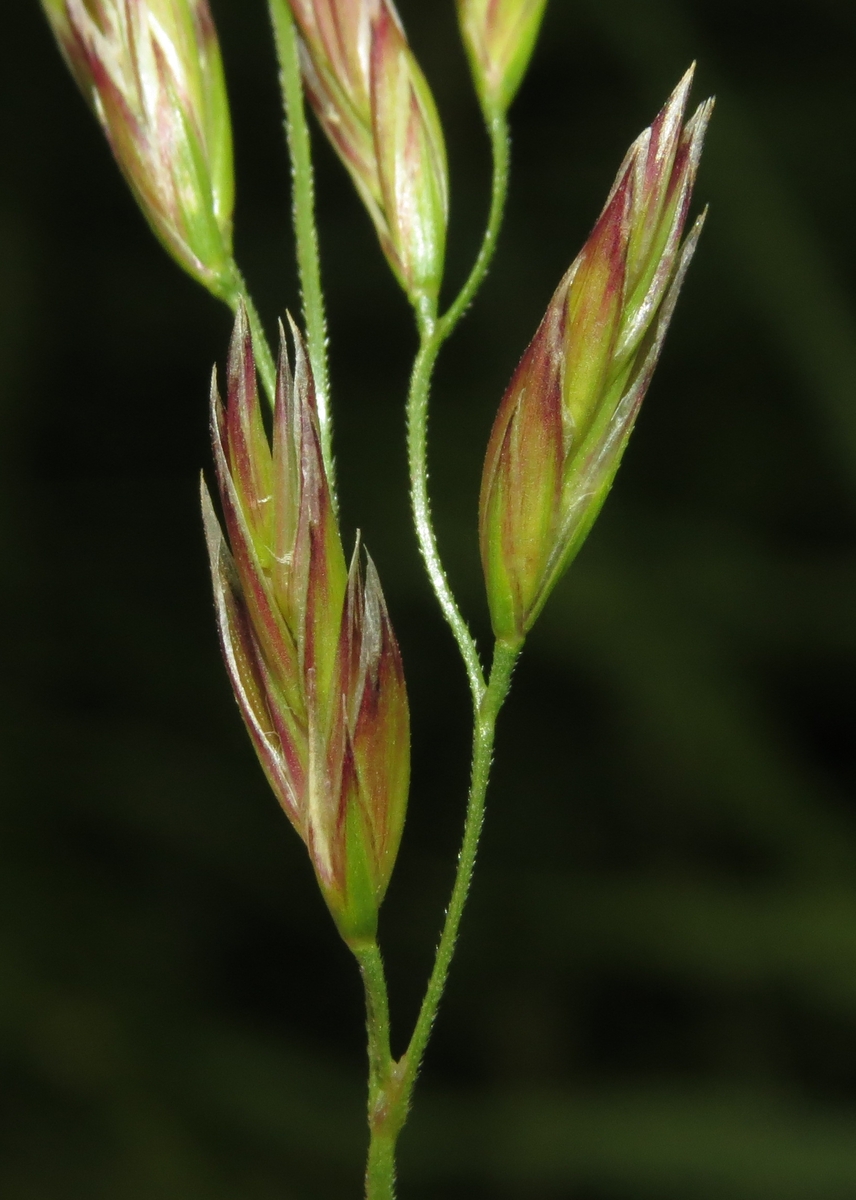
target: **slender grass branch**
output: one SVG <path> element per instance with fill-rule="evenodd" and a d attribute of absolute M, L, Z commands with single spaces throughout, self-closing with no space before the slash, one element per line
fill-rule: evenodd
<path fill-rule="evenodd" d="M 445 314 L 438 318 L 435 305 L 422 301 L 415 312 L 421 341 L 413 368 L 407 404 L 407 433 L 412 507 L 417 538 L 431 584 L 456 641 L 466 669 L 474 711 L 473 756 L 465 826 L 452 893 L 429 980 L 408 1049 L 399 1063 L 389 1058 L 382 1119 L 370 1120 L 371 1138 L 366 1184 L 366 1200 L 394 1200 L 394 1144 L 407 1116 L 411 1095 L 445 988 L 475 864 L 483 820 L 498 715 L 508 691 L 519 648 L 496 643 L 489 681 L 485 680 L 478 649 L 459 608 L 443 566 L 432 521 L 428 494 L 427 431 L 431 380 L 438 353 L 474 297 L 487 272 L 495 250 L 507 195 L 509 164 L 509 138 L 505 115 L 496 113 L 487 121 L 494 161 L 490 211 L 480 250 L 467 280 Z M 373 1035 L 369 1030 L 370 1056 Z M 370 1015 L 373 1006 L 366 995 Z"/>
<path fill-rule="evenodd" d="M 431 378 L 439 351 L 472 300 L 487 272 L 495 250 L 507 195 L 509 164 L 509 143 L 507 122 L 504 115 L 496 114 L 489 123 L 493 160 L 493 175 L 490 210 L 486 229 L 475 264 L 458 295 L 444 315 L 438 319 L 431 309 L 424 307 L 416 313 L 420 334 L 420 346 L 413 368 L 407 406 L 408 452 L 411 486 L 411 501 L 417 538 L 431 583 L 443 613 L 453 633 L 466 668 L 474 709 L 477 714 L 486 686 L 478 650 L 455 599 L 440 556 L 432 520 L 428 493 L 427 430 Z"/>
<path fill-rule="evenodd" d="M 490 138 L 493 162 L 491 200 L 488 220 L 480 250 L 469 276 L 455 299 L 439 322 L 443 339 L 449 336 L 471 303 L 486 275 L 495 251 L 507 199 L 510 159 L 510 143 L 507 119 L 504 113 L 496 112 L 489 119 L 487 125 Z"/>
<path fill-rule="evenodd" d="M 388 997 L 382 960 L 376 942 L 353 947 L 361 972 L 366 998 L 369 1068 L 369 1116 L 370 1143 L 366 1174 L 366 1200 L 395 1200 L 395 1142 L 407 1116 L 411 1094 L 445 986 L 475 863 L 484 810 L 497 718 L 508 689 L 518 650 L 497 644 L 489 682 L 485 680 L 477 648 L 459 609 L 442 564 L 431 517 L 427 486 L 427 421 L 431 379 L 439 350 L 466 310 L 486 275 L 495 249 L 507 194 L 509 155 L 508 129 L 504 116 L 498 113 L 487 122 L 493 157 L 493 177 L 489 217 L 480 250 L 468 278 L 446 313 L 438 318 L 435 304 L 421 303 L 416 313 L 421 343 L 414 363 L 407 405 L 408 445 L 412 505 L 417 536 L 432 586 L 456 640 L 466 668 L 475 717 L 471 781 L 463 840 L 452 894 L 429 981 L 407 1052 L 398 1063 L 391 1056 Z M 308 130 L 305 117 L 296 30 L 287 0 L 268 0 L 276 43 L 285 112 L 286 133 L 293 174 L 294 221 L 300 282 L 312 367 L 315 375 L 324 459 L 332 481 L 332 439 L 326 347 L 326 329 L 314 211 L 314 190 Z M 244 295 L 254 332 L 259 320 L 250 300 Z"/>
<path fill-rule="evenodd" d="M 461 921 L 472 878 L 484 816 L 485 802 L 491 767 L 497 719 L 508 692 L 519 649 L 497 642 L 489 681 L 479 706 L 474 732 L 472 770 L 464 833 L 453 889 L 430 978 L 410 1043 L 403 1059 L 402 1090 L 408 1097 L 416 1079 L 446 983 Z"/>
<path fill-rule="evenodd" d="M 397 1135 L 385 1130 L 372 1130 L 365 1180 L 365 1200 L 395 1200 L 395 1150 Z"/>
<path fill-rule="evenodd" d="M 293 215 L 299 279 L 310 361 L 314 376 L 323 458 L 332 489 L 335 494 L 333 466 L 332 434 L 325 306 L 321 282 L 319 249 L 315 213 L 314 179 L 308 125 L 306 119 L 297 34 L 288 0 L 268 0 L 280 71 L 280 84 L 283 98 L 285 131 L 292 171 L 293 193 Z"/>
<path fill-rule="evenodd" d="M 393 1200 L 395 1179 L 395 1144 L 407 1111 L 407 1101 L 402 1102 L 400 1065 L 392 1059 L 390 1048 L 388 998 L 384 967 L 376 941 L 353 948 L 362 975 L 366 1001 L 369 1071 L 368 1118 L 370 1141 L 365 1180 L 367 1200 Z"/>
<path fill-rule="evenodd" d="M 352 947 L 362 975 L 366 1001 L 370 1082 L 370 1093 L 382 1085 L 388 1071 L 391 1056 L 390 1049 L 390 1026 L 387 990 L 383 962 L 376 941 Z"/>
<path fill-rule="evenodd" d="M 370 1145 L 366 1175 L 366 1200 L 394 1200 L 395 1145 L 408 1113 L 412 1093 L 448 977 L 460 925 L 473 874 L 483 819 L 498 715 L 509 690 L 512 672 L 520 649 L 497 642 L 490 678 L 480 704 L 474 731 L 472 771 L 464 833 L 453 890 L 429 981 L 408 1049 L 397 1063 L 390 1054 L 387 992 L 380 955 L 375 944 L 355 951 L 362 972 L 366 996 L 370 1071 L 369 1100 Z"/>
<path fill-rule="evenodd" d="M 443 338 L 437 325 L 423 324 L 422 339 L 413 370 L 407 408 L 408 430 L 408 452 L 411 486 L 411 499 L 415 528 L 420 549 L 433 589 L 454 636 L 465 665 L 474 708 L 478 708 L 485 689 L 485 682 L 477 647 L 457 604 L 442 563 L 431 516 L 427 485 L 427 418 L 431 375 Z"/>
<path fill-rule="evenodd" d="M 408 447 L 412 507 L 418 542 L 432 585 L 465 664 L 474 710 L 474 727 L 472 769 L 463 839 L 452 893 L 429 981 L 407 1052 L 398 1063 L 390 1056 L 387 990 L 377 946 L 356 950 L 366 993 L 370 1072 L 369 1099 L 370 1144 L 366 1175 L 366 1200 L 395 1200 L 395 1143 L 407 1116 L 412 1092 L 445 986 L 474 869 L 484 814 L 497 717 L 508 690 L 518 649 L 497 643 L 489 682 L 485 681 L 478 650 L 457 604 L 442 563 L 431 516 L 427 485 L 427 421 L 431 379 L 439 351 L 470 303 L 486 274 L 494 252 L 506 200 L 509 162 L 508 132 L 504 116 L 497 115 L 489 124 L 494 164 L 490 214 L 478 257 L 458 296 L 444 315 L 438 319 L 435 306 L 423 297 L 416 311 L 421 343 L 413 367 L 407 405 Z"/>

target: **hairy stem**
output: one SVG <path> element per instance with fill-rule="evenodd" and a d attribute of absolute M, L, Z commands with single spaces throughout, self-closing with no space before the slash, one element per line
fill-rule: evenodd
<path fill-rule="evenodd" d="M 493 165 L 491 199 L 488 221 L 478 255 L 469 276 L 454 301 L 439 322 L 444 340 L 448 337 L 472 301 L 483 281 L 488 270 L 494 254 L 507 199 L 510 157 L 510 145 L 507 119 L 504 113 L 497 112 L 488 120 L 488 131 L 491 143 Z"/>
<path fill-rule="evenodd" d="M 412 506 L 417 539 L 434 592 L 454 636 L 466 668 L 474 712 L 473 757 L 465 828 L 453 889 L 430 978 L 407 1052 L 397 1064 L 389 1055 L 384 1084 L 379 1093 L 383 1107 L 370 1108 L 371 1141 L 366 1181 L 367 1200 L 391 1200 L 394 1195 L 394 1156 L 396 1139 L 405 1121 L 412 1092 L 445 986 L 473 873 L 484 814 L 497 717 L 507 692 L 519 648 L 497 643 L 489 681 L 485 681 L 478 650 L 455 599 L 440 556 L 428 498 L 427 425 L 431 379 L 439 351 L 472 300 L 486 274 L 495 249 L 507 194 L 509 159 L 508 130 L 504 115 L 496 114 L 488 123 L 493 155 L 493 178 L 489 218 L 477 259 L 463 287 L 446 313 L 438 319 L 435 306 L 423 299 L 416 312 L 421 342 L 413 367 L 407 405 L 407 437 Z M 367 986 L 367 1002 L 371 1015 L 372 1005 Z M 370 1014 L 370 1059 L 372 1042 Z M 388 1054 L 388 1024 L 385 1035 Z"/>
<path fill-rule="evenodd" d="M 370 1093 L 382 1085 L 388 1071 L 390 1059 L 390 1027 L 388 1001 L 384 967 L 377 942 L 373 941 L 353 948 L 362 976 L 366 1001 L 369 1065 L 370 1072 L 369 1079 Z"/>
<path fill-rule="evenodd" d="M 366 1200 L 393 1200 L 395 1180 L 395 1143 L 406 1113 L 406 1102 L 402 1109 L 400 1090 L 400 1066 L 391 1058 L 388 999 L 384 968 L 377 944 L 373 941 L 352 948 L 359 965 L 365 990 L 369 1065 L 368 1121 L 370 1134 L 370 1144 L 365 1178 Z"/>
<path fill-rule="evenodd" d="M 485 801 L 491 767 L 497 718 L 510 686 L 513 669 L 519 653 L 519 646 L 513 647 L 497 642 L 490 677 L 480 704 L 475 722 L 471 779 L 464 833 L 454 885 L 432 971 L 410 1043 L 402 1062 L 402 1092 L 408 1099 L 418 1073 L 445 986 L 473 873 L 484 816 Z"/>
<path fill-rule="evenodd" d="M 420 348 L 414 363 L 407 406 L 409 464 L 411 484 L 411 501 L 418 542 L 434 592 L 454 636 L 466 668 L 474 709 L 477 710 L 485 690 L 485 681 L 477 648 L 455 599 L 441 560 L 432 521 L 428 494 L 427 427 L 431 379 L 439 350 L 471 302 L 486 274 L 495 250 L 507 196 L 509 163 L 509 143 L 507 122 L 504 115 L 496 114 L 489 123 L 493 160 L 493 177 L 489 217 L 478 256 L 467 280 L 447 312 L 438 319 L 430 309 L 424 308 L 417 313 L 420 335 Z"/>
<path fill-rule="evenodd" d="M 366 1177 L 366 1200 L 394 1200 L 395 1143 L 407 1116 L 413 1089 L 445 986 L 473 873 L 482 825 L 498 714 L 506 697 L 519 648 L 497 643 L 489 681 L 485 681 L 478 650 L 458 606 L 442 564 L 430 510 L 427 483 L 427 424 L 431 379 L 439 351 L 472 300 L 486 274 L 495 249 L 507 193 L 509 158 L 508 130 L 504 115 L 497 114 L 488 123 L 493 155 L 493 180 L 489 218 L 477 259 L 463 287 L 446 313 L 438 318 L 435 306 L 423 297 L 416 311 L 421 343 L 414 363 L 407 404 L 407 436 L 412 508 L 418 542 L 434 592 L 454 636 L 466 668 L 474 712 L 473 757 L 465 827 L 453 889 L 429 981 L 407 1052 L 398 1063 L 391 1058 L 386 987 L 377 946 L 358 953 L 366 993 L 368 1020 L 370 1072 L 369 1121 L 371 1136 Z"/>
<path fill-rule="evenodd" d="M 414 364 L 407 407 L 408 431 L 408 452 L 411 486 L 411 501 L 418 544 L 435 594 L 456 641 L 465 665 L 474 707 L 478 707 L 485 688 L 485 683 L 477 647 L 457 604 L 443 566 L 432 521 L 427 486 L 427 418 L 431 375 L 443 338 L 438 325 L 425 322 L 420 347 Z"/>
<path fill-rule="evenodd" d="M 365 1200 L 395 1200 L 395 1149 L 396 1137 L 385 1131 L 372 1130 L 365 1180 Z"/>
<path fill-rule="evenodd" d="M 314 375 L 323 459 L 333 492 L 332 417 L 330 405 L 325 306 L 321 282 L 319 249 L 315 215 L 314 182 L 309 134 L 305 111 L 297 33 L 288 0 L 269 0 L 269 9 L 276 45 L 285 118 L 285 131 L 292 170 L 293 192 L 293 216 L 299 277 L 309 356 Z"/>
<path fill-rule="evenodd" d="M 397 1063 L 390 1053 L 387 990 L 379 952 L 375 943 L 354 951 L 360 965 L 366 996 L 369 1055 L 369 1115 L 370 1143 L 366 1175 L 366 1200 L 393 1200 L 395 1193 L 395 1150 L 397 1138 L 407 1118 L 411 1096 L 445 986 L 474 869 L 484 813 L 498 715 L 507 694 L 519 649 L 497 642 L 490 678 L 479 706 L 474 732 L 472 771 L 464 833 L 453 890 L 429 981 L 408 1049 Z"/>

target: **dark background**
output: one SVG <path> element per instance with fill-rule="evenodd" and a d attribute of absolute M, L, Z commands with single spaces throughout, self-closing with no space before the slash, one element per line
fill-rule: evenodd
<path fill-rule="evenodd" d="M 450 986 L 401 1146 L 401 1200 L 844 1200 L 856 1195 L 856 340 L 856 8 L 845 0 L 552 0 L 531 73 L 514 108 L 514 180 L 498 259 L 478 303 L 442 356 L 433 403 L 432 487 L 441 540 L 463 606 L 484 643 L 487 631 L 474 528 L 481 457 L 498 399 L 560 276 L 582 243 L 629 142 L 648 123 L 691 59 L 700 61 L 695 97 L 719 96 L 696 196 L 712 210 L 661 364 L 613 494 L 589 542 L 533 633 L 504 716 L 481 861 Z M 211 363 L 224 361 L 229 315 L 171 264 L 146 229 L 60 60 L 35 2 L 4 5 L 0 49 L 0 541 L 2 808 L 0 812 L 0 1194 L 7 1200 L 307 1200 L 359 1196 L 364 1147 L 362 1010 L 357 976 L 317 894 L 303 849 L 269 794 L 244 734 L 218 657 L 197 503 L 198 470 L 209 462 L 205 397 Z M 401 403 L 414 342 L 409 315 L 341 168 L 316 137 L 324 273 L 329 295 L 337 447 L 348 542 L 359 524 L 377 561 L 405 658 L 414 718 L 414 779 L 407 830 L 382 921 L 398 1050 L 411 1028 L 450 884 L 464 804 L 469 739 L 464 675 L 419 567 L 406 505 Z M 275 73 L 262 1 L 217 0 L 237 137 L 237 250 L 268 322 L 296 299 Z M 403 0 L 400 7 L 446 122 L 453 180 L 449 285 L 464 278 L 487 204 L 487 152 L 448 0 Z"/>

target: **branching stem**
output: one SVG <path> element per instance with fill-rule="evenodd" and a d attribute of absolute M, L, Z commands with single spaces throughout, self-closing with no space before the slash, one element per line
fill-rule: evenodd
<path fill-rule="evenodd" d="M 370 1070 L 369 1103 L 370 1144 L 366 1177 L 366 1200 L 394 1200 L 395 1143 L 407 1116 L 413 1089 L 446 983 L 472 878 L 482 826 L 498 715 L 508 691 L 519 648 L 496 643 L 490 678 L 486 683 L 477 647 L 458 606 L 440 556 L 428 498 L 427 425 L 431 379 L 439 351 L 472 300 L 487 271 L 494 252 L 506 200 L 509 162 L 508 132 L 505 117 L 498 113 L 489 122 L 494 165 L 490 215 L 478 257 L 460 293 L 445 314 L 438 318 L 435 306 L 422 301 L 416 313 L 421 341 L 413 369 L 407 405 L 408 447 L 412 507 L 418 542 L 434 592 L 454 636 L 466 668 L 474 712 L 473 758 L 464 833 L 453 889 L 429 981 L 407 1051 L 397 1063 L 389 1050 L 388 1003 L 383 969 L 377 949 L 356 951 L 366 991 Z"/>
<path fill-rule="evenodd" d="M 363 978 L 366 996 L 369 1060 L 369 1116 L 370 1144 L 366 1177 L 366 1200 L 394 1200 L 395 1146 L 409 1109 L 412 1093 L 448 977 L 460 925 L 473 874 L 483 820 L 498 715 L 508 691 L 519 648 L 497 643 L 490 678 L 483 695 L 475 723 L 472 770 L 464 834 L 452 893 L 428 985 L 407 1051 L 398 1062 L 390 1054 L 387 989 L 377 944 L 355 950 Z"/>
<path fill-rule="evenodd" d="M 388 995 L 382 959 L 376 941 L 351 946 L 361 970 L 366 999 L 369 1069 L 369 1116 L 370 1144 L 365 1180 L 367 1200 L 395 1200 L 395 1144 L 408 1112 L 411 1094 L 444 990 L 477 855 L 498 714 L 507 693 L 518 649 L 497 643 L 489 681 L 485 681 L 478 650 L 458 606 L 442 564 L 431 517 L 427 486 L 427 421 L 431 379 L 439 350 L 467 309 L 487 273 L 495 249 L 507 194 L 509 159 L 508 127 L 504 114 L 497 112 L 487 119 L 493 161 L 491 204 L 483 241 L 470 274 L 448 311 L 438 317 L 436 304 L 421 299 L 415 311 L 421 341 L 411 377 L 407 406 L 408 450 L 412 506 L 418 542 L 434 590 L 457 643 L 466 668 L 474 712 L 473 758 L 464 834 L 452 894 L 429 981 L 408 1050 L 398 1062 L 391 1055 Z M 314 188 L 309 136 L 305 115 L 297 33 L 288 0 L 268 0 L 279 64 L 287 143 L 293 172 L 293 211 L 299 276 L 310 359 L 315 379 L 323 458 L 333 487 L 332 436 L 326 344 L 326 326 L 314 208 Z M 254 306 L 241 282 L 241 290 L 260 349 L 260 369 L 266 390 L 272 392 L 273 366 Z"/>
<path fill-rule="evenodd" d="M 431 515 L 428 492 L 427 441 L 427 419 L 431 376 L 442 341 L 438 326 L 423 323 L 421 344 L 413 369 L 407 408 L 408 428 L 408 453 L 410 472 L 412 511 L 419 547 L 434 591 L 444 616 L 452 631 L 465 665 L 474 709 L 478 707 L 485 689 L 485 681 L 477 647 L 456 602 L 440 556 Z"/>
<path fill-rule="evenodd" d="M 370 1147 L 366 1171 L 366 1196 L 372 1200 L 393 1200 L 395 1175 L 395 1143 L 406 1114 L 406 1102 L 401 1106 L 400 1067 L 392 1058 L 390 1048 L 388 997 L 383 964 L 376 941 L 352 948 L 357 959 L 363 980 L 366 1002 L 369 1065 L 369 1091 L 368 1110 L 370 1134 Z"/>
<path fill-rule="evenodd" d="M 507 199 L 510 158 L 510 143 L 507 119 L 503 112 L 496 112 L 488 119 L 487 126 L 490 138 L 493 162 L 491 200 L 488 220 L 480 250 L 469 276 L 452 304 L 439 322 L 443 340 L 449 336 L 472 301 L 487 273 L 494 254 Z"/>
<path fill-rule="evenodd" d="M 333 467 L 332 434 L 325 306 L 321 282 L 319 247 L 315 217 L 314 180 L 309 133 L 305 111 L 297 33 L 288 0 L 269 0 L 269 9 L 279 63 L 286 138 L 292 170 L 293 213 L 299 280 L 310 362 L 314 376 L 323 458 L 332 489 L 335 494 Z"/>
<path fill-rule="evenodd" d="M 497 642 L 495 648 L 490 678 L 481 701 L 475 722 L 471 779 L 464 833 L 454 884 L 432 971 L 409 1047 L 402 1061 L 404 1065 L 402 1085 L 404 1091 L 408 1096 L 415 1081 L 445 987 L 461 921 L 472 878 L 484 816 L 484 809 L 492 759 L 497 719 L 509 689 L 513 670 L 520 649 Z"/>
<path fill-rule="evenodd" d="M 474 710 L 476 714 L 485 690 L 485 680 L 477 648 L 456 602 L 442 563 L 431 516 L 428 492 L 427 429 L 431 379 L 439 351 L 472 300 L 487 272 L 494 253 L 507 197 L 509 162 L 509 143 L 507 122 L 504 115 L 496 114 L 489 123 L 493 160 L 493 176 L 490 211 L 484 236 L 475 264 L 457 297 L 445 314 L 438 318 L 427 306 L 416 312 L 421 344 L 413 368 L 407 405 L 408 451 L 413 516 L 418 542 L 434 592 L 454 636 L 466 668 Z"/>

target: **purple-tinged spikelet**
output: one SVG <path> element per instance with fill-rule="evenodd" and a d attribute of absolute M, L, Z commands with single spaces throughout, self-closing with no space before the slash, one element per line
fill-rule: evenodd
<path fill-rule="evenodd" d="M 42 0 L 42 6 L 74 77 L 103 128 L 118 163 L 153 231 L 181 266 L 222 299 L 232 299 L 235 289 L 231 230 L 234 193 L 231 128 L 220 50 L 207 0 Z"/>
<path fill-rule="evenodd" d="M 301 61 L 307 93 L 321 125 L 349 172 L 374 223 L 382 248 L 392 268 L 414 305 L 423 298 L 436 299 L 442 278 L 448 210 L 448 184 L 445 148 L 441 126 L 431 92 L 409 46 L 392 0 L 289 0 L 300 34 Z"/>
<path fill-rule="evenodd" d="M 583 542 L 608 493 L 659 356 L 676 300 L 701 230 L 703 217 L 697 220 L 685 240 L 681 241 L 712 103 L 707 100 L 685 124 L 683 120 L 693 70 L 689 70 L 653 124 L 635 141 L 620 169 L 604 209 L 584 247 L 561 282 L 503 397 L 488 445 L 480 499 L 480 544 L 494 631 L 499 639 L 515 646 L 523 640 L 555 584 Z"/>
<path fill-rule="evenodd" d="M 250 333 L 243 308 L 239 308 L 229 354 L 227 403 L 225 408 L 212 384 L 212 442 L 227 544 L 204 483 L 202 497 L 221 647 L 238 704 L 258 756 L 278 800 L 308 848 L 322 892 L 344 938 L 353 944 L 372 937 L 401 837 L 409 783 L 409 712 L 401 660 L 373 563 L 368 559 L 364 580 L 357 549 L 347 572 L 321 452 L 313 379 L 302 337 L 292 323 L 296 361 L 292 374 L 282 336 L 271 447 L 263 424 Z"/>
<path fill-rule="evenodd" d="M 528 66 L 548 0 L 457 0 L 459 23 L 480 102 L 488 121 L 497 113 L 504 113 L 512 102 Z"/>

